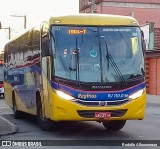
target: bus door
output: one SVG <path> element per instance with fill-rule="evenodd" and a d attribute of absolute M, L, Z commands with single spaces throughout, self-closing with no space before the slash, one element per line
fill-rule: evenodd
<path fill-rule="evenodd" d="M 45 57 L 42 57 L 42 92 L 43 96 L 42 94 L 43 97 L 42 102 L 45 104 L 41 104 L 46 106 L 42 108 L 45 110 L 45 114 L 49 115 L 47 114 L 49 114 L 49 110 L 46 110 L 49 109 L 49 98 L 50 100 L 49 92 L 49 88 L 50 72 L 51 72 L 50 69 L 50 57 L 49 56 Z M 46 109 L 44 109 L 45 107 Z"/>
<path fill-rule="evenodd" d="M 44 99 L 40 100 L 43 102 L 42 106 L 46 117 L 48 115 L 49 117 L 49 111 L 50 113 L 49 109 L 50 105 L 49 107 L 49 98 L 50 100 L 49 93 L 49 88 L 48 90 L 49 85 L 49 81 L 51 77 L 50 62 L 50 57 L 48 51 L 49 53 L 49 39 L 47 34 L 44 34 L 43 30 L 43 26 L 42 28 L 41 45 L 42 45 L 41 52 L 42 50 L 41 55 L 42 59 L 41 63 L 42 75 L 42 94 L 44 94 L 40 97 Z"/>

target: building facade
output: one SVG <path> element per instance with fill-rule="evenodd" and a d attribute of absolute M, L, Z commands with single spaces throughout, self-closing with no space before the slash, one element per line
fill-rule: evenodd
<path fill-rule="evenodd" d="M 160 0 L 80 0 L 79 5 L 80 3 L 80 12 L 88 13 L 92 11 L 90 10 L 93 8 L 91 3 L 95 1 L 95 8 L 98 13 L 105 14 L 112 14 L 121 15 L 132 16 L 136 18 L 140 24 L 146 24 L 144 23 L 154 22 L 155 24 L 154 23 L 155 28 L 160 28 Z"/>

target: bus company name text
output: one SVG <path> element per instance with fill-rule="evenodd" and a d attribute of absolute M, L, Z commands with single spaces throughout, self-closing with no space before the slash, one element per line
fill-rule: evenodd
<path fill-rule="evenodd" d="M 78 94 L 78 98 L 84 99 L 89 98 L 96 98 L 97 97 L 96 94 Z"/>

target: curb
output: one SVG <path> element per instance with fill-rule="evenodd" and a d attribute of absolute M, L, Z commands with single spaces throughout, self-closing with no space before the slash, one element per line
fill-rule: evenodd
<path fill-rule="evenodd" d="M 11 131 L 6 132 L 4 133 L 0 133 L 0 137 L 2 135 L 8 135 L 16 133 L 18 129 L 18 127 L 12 123 L 11 122 L 0 115 L 0 119 L 1 119 L 7 123 L 12 127 Z"/>

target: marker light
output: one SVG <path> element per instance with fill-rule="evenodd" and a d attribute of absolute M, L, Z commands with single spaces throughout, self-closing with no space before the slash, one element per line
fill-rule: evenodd
<path fill-rule="evenodd" d="M 132 94 L 132 95 L 129 96 L 130 99 L 135 99 L 140 97 L 140 95 L 141 97 L 144 91 L 144 89 L 142 89 L 138 91 L 137 92 Z"/>
<path fill-rule="evenodd" d="M 56 91 L 59 96 L 60 97 L 66 100 L 71 100 L 75 99 L 71 96 L 61 91 L 58 90 Z"/>
<path fill-rule="evenodd" d="M 135 21 L 130 22 L 133 24 L 137 24 L 137 22 Z"/>
<path fill-rule="evenodd" d="M 62 21 L 58 20 L 54 20 L 55 23 L 60 23 Z"/>

